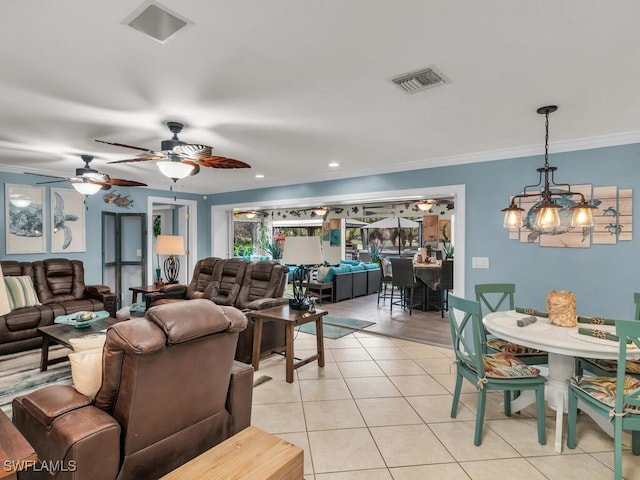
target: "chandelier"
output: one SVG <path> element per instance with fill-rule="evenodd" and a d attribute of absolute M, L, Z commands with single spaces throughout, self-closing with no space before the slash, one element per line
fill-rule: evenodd
<path fill-rule="evenodd" d="M 534 206 L 533 211 L 536 215 L 535 222 L 535 228 L 544 231 L 561 225 L 560 210 L 566 207 L 572 212 L 571 227 L 584 228 L 590 228 L 594 226 L 593 217 L 593 211 L 596 207 L 588 203 L 582 193 L 571 190 L 571 185 L 555 183 L 554 174 L 557 168 L 548 164 L 549 114 L 557 110 L 558 106 L 546 106 L 537 109 L 537 114 L 545 114 L 545 143 L 544 166 L 536 169 L 539 174 L 539 180 L 537 184 L 524 186 L 523 193 L 512 197 L 510 205 L 502 210 L 505 214 L 503 226 L 507 228 L 521 228 L 523 224 L 522 213 L 524 209 L 518 206 L 516 202 L 521 199 L 539 197 L 539 199 Z M 573 197 L 579 197 L 578 203 L 560 201 L 569 199 Z M 530 189 L 535 189 L 542 186 L 541 192 L 529 192 Z M 571 206 L 562 205 L 562 203 L 567 204 Z"/>

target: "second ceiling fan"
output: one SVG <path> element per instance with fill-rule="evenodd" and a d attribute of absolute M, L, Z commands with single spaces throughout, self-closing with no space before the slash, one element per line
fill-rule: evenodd
<path fill-rule="evenodd" d="M 195 175 L 200 172 L 200 167 L 205 167 L 225 169 L 250 168 L 250 164 L 234 159 L 213 155 L 213 148 L 209 146 L 200 144 L 192 144 L 181 141 L 178 136 L 184 127 L 183 123 L 170 121 L 166 125 L 173 134 L 172 138 L 161 142 L 161 150 L 157 151 L 141 147 L 95 139 L 95 141 L 101 143 L 145 152 L 136 157 L 114 161 L 107 163 L 126 163 L 146 161 L 158 161 L 157 165 L 164 175 L 176 181 L 189 175 Z"/>

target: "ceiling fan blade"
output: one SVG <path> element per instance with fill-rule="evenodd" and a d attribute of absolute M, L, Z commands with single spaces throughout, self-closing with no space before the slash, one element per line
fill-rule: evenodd
<path fill-rule="evenodd" d="M 114 161 L 106 162 L 110 164 L 137 162 L 144 161 L 160 160 L 164 158 L 163 156 L 155 155 L 149 155 L 147 156 L 137 157 L 133 158 Z"/>
<path fill-rule="evenodd" d="M 229 158 L 217 156 L 212 156 L 200 160 L 206 163 L 207 166 L 213 168 L 229 169 L 244 168 L 252 168 L 249 164 L 241 161 Z"/>
<path fill-rule="evenodd" d="M 43 184 L 60 183 L 64 182 L 68 182 L 72 181 L 68 178 L 64 179 L 64 178 L 59 179 L 61 180 L 56 180 L 41 182 L 37 182 L 38 185 Z M 56 177 L 51 177 L 54 178 Z"/>
<path fill-rule="evenodd" d="M 117 179 L 111 178 L 108 182 L 104 182 L 108 185 L 113 186 L 129 187 L 146 186 L 147 186 L 147 184 L 135 181 L 128 180 L 122 179 Z M 94 182 L 97 183 L 102 183 L 100 182 Z"/>
<path fill-rule="evenodd" d="M 36 173 L 30 172 L 23 172 L 23 174 L 25 174 L 39 176 L 51 178 L 56 178 L 61 179 L 58 181 L 64 181 L 64 177 L 49 175 Z"/>
<path fill-rule="evenodd" d="M 149 153 L 153 153 L 155 151 L 146 148 L 128 145 L 114 142 L 110 142 L 96 139 L 95 141 L 99 143 L 115 146 L 133 149 Z"/>

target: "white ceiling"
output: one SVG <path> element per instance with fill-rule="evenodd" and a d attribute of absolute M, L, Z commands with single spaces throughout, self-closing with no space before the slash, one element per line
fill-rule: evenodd
<path fill-rule="evenodd" d="M 537 107 L 556 103 L 560 109 L 550 117 L 551 151 L 640 141 L 640 28 L 640 3 L 636 0 L 457 0 L 269 0 L 162 0 L 161 4 L 195 22 L 163 45 L 121 23 L 143 2 L 127 0 L 60 0 L 2 2 L 0 29 L 0 170 L 72 175 L 82 153 L 96 155 L 93 167 L 114 177 L 142 181 L 156 188 L 168 189 L 169 182 L 152 162 L 112 165 L 105 162 L 130 157 L 137 152 L 93 142 L 100 139 L 155 149 L 170 135 L 163 122 L 174 119 L 188 124 L 180 136 L 183 141 L 213 145 L 215 154 L 248 162 L 253 168 L 242 170 L 203 169 L 198 175 L 177 182 L 177 191 L 214 193 L 529 154 L 543 152 L 544 118 L 535 113 Z M 408 96 L 388 79 L 433 64 L 451 83 Z M 331 160 L 341 163 L 336 170 L 326 166 Z"/>

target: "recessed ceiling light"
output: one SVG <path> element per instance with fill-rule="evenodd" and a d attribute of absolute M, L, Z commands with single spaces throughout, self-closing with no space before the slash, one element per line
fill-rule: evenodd
<path fill-rule="evenodd" d="M 256 173 L 255 178 L 264 178 L 264 174 L 257 174 Z"/>
<path fill-rule="evenodd" d="M 338 167 L 341 165 L 337 162 L 332 162 L 328 164 L 329 167 L 334 168 Z"/>

